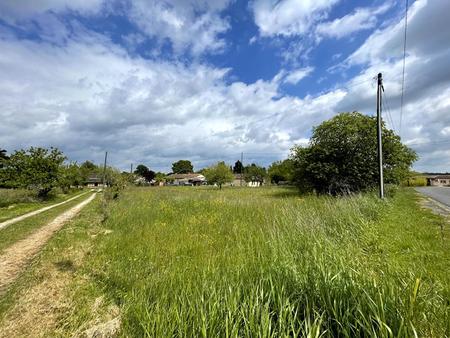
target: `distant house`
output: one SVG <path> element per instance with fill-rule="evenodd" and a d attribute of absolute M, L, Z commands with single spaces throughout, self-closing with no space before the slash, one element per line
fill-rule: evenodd
<path fill-rule="evenodd" d="M 232 182 L 229 184 L 232 186 L 246 186 L 246 183 L 244 179 L 244 175 L 242 174 L 233 174 L 234 177 Z"/>
<path fill-rule="evenodd" d="M 84 185 L 89 188 L 103 187 L 103 182 L 102 178 L 98 175 L 90 175 L 85 182 L 85 184 Z"/>
<path fill-rule="evenodd" d="M 426 177 L 428 186 L 450 186 L 450 175 L 436 175 L 432 176 L 428 176 Z"/>
<path fill-rule="evenodd" d="M 166 177 L 167 181 L 171 183 L 171 185 L 183 186 L 184 185 L 201 185 L 205 183 L 206 183 L 206 179 L 204 175 L 192 173 L 189 173 L 185 174 L 171 174 Z"/>

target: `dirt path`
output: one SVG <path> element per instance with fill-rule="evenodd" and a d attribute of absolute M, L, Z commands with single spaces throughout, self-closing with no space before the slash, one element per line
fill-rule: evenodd
<path fill-rule="evenodd" d="M 38 214 L 48 210 L 64 204 L 82 196 L 88 193 L 89 192 L 85 192 L 68 199 L 59 203 L 54 204 L 25 214 L 8 220 L 0 223 L 0 230 L 10 225 L 23 220 L 30 217 Z"/>
<path fill-rule="evenodd" d="M 66 222 L 75 216 L 80 210 L 94 199 L 96 194 L 93 195 L 55 218 L 55 219 L 46 225 L 40 228 L 26 238 L 15 243 L 5 250 L 3 254 L 0 257 L 0 295 L 4 292 L 9 284 L 16 278 L 25 266 L 40 250 L 56 231 L 58 231 L 64 224 Z"/>

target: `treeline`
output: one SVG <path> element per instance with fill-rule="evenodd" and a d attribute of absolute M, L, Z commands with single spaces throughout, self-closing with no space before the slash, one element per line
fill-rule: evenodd
<path fill-rule="evenodd" d="M 59 188 L 64 192 L 68 192 L 70 189 L 82 187 L 91 176 L 95 175 L 103 178 L 103 168 L 89 161 L 79 164 L 75 162 L 67 162 L 67 158 L 58 148 L 51 148 L 31 147 L 26 150 L 18 150 L 8 155 L 5 149 L 0 151 L 0 188 L 12 189 L 13 188 L 22 188 L 36 191 L 39 197 L 45 197 L 54 189 Z M 105 171 L 105 181 L 109 186 L 120 184 L 123 179 L 119 171 L 108 166 Z"/>

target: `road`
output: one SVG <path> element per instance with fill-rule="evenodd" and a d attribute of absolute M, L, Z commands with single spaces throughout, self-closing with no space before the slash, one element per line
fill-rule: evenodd
<path fill-rule="evenodd" d="M 450 207 L 450 187 L 417 187 L 416 190 L 421 193 L 447 206 L 448 207 Z"/>
<path fill-rule="evenodd" d="M 88 198 L 56 217 L 53 221 L 42 227 L 25 238 L 16 242 L 2 252 L 0 256 L 0 296 L 4 292 L 11 282 L 15 280 L 19 274 L 30 260 L 38 253 L 51 237 L 66 223 L 73 218 L 88 204 L 95 198 L 96 194 L 94 193 Z"/>

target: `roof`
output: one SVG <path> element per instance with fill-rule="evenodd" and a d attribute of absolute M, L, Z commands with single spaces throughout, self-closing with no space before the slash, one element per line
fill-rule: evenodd
<path fill-rule="evenodd" d="M 450 175 L 436 175 L 432 176 L 428 176 L 427 178 L 434 179 L 450 179 Z"/>
<path fill-rule="evenodd" d="M 199 174 L 192 173 L 189 173 L 185 174 L 171 174 L 166 177 L 169 179 L 195 179 L 204 180 L 205 178 L 203 175 Z"/>
<path fill-rule="evenodd" d="M 96 175 L 92 175 L 88 177 L 85 182 L 88 183 L 100 183 L 102 182 L 102 178 L 100 176 Z"/>

